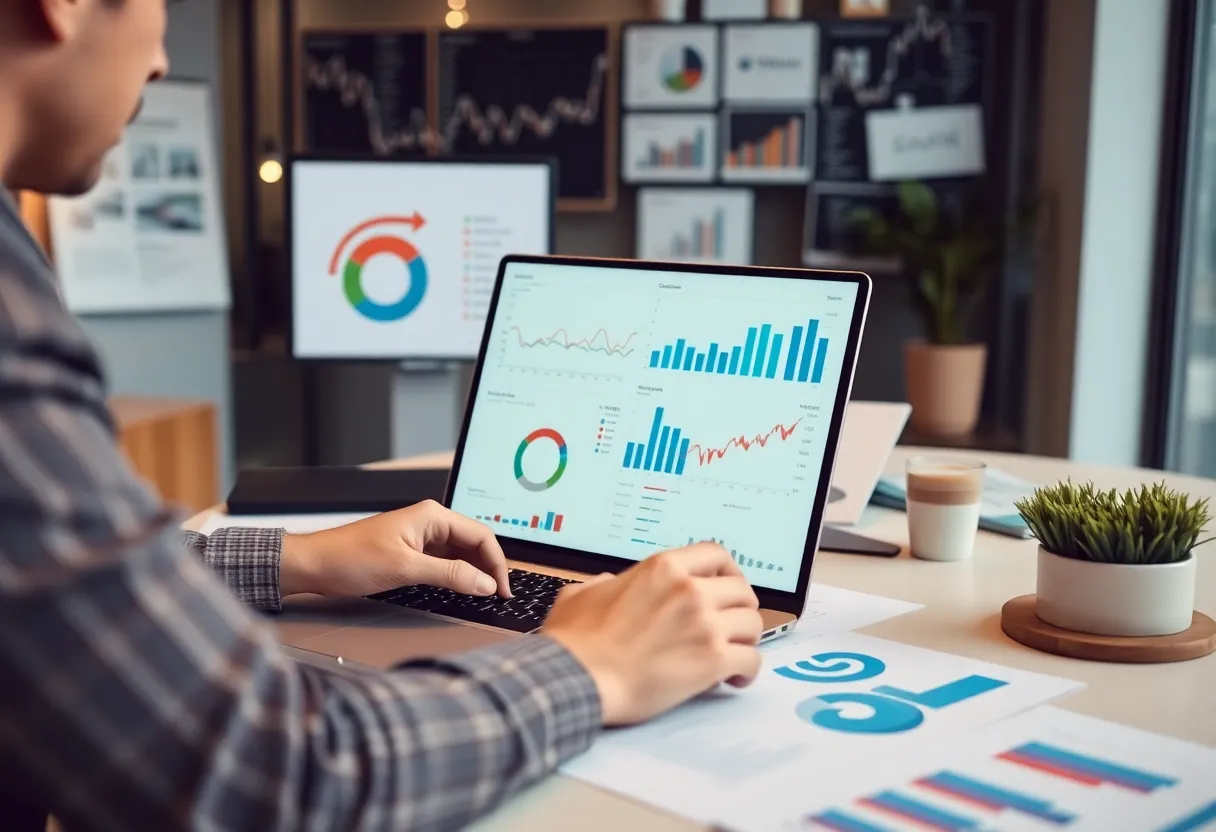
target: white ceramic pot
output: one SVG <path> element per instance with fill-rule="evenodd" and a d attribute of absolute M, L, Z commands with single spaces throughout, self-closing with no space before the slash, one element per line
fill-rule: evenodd
<path fill-rule="evenodd" d="M 1169 635 L 1184 631 L 1191 626 L 1194 607 L 1197 559 L 1192 555 L 1187 560 L 1172 564 L 1132 565 L 1088 562 L 1059 556 L 1039 546 L 1038 557 L 1036 614 L 1042 621 L 1068 630 L 1108 636 L 1145 637 Z"/>

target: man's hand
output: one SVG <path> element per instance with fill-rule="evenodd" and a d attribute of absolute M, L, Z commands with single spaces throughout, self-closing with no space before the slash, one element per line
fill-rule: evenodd
<path fill-rule="evenodd" d="M 280 591 L 283 596 L 306 592 L 329 596 L 360 597 L 406 585 L 424 584 L 448 588 L 464 594 L 511 597 L 505 555 L 488 527 L 443 507 L 432 500 L 403 509 L 385 513 L 349 525 L 305 535 L 285 535 L 280 568 Z"/>
<path fill-rule="evenodd" d="M 541 631 L 563 645 L 586 667 L 599 689 L 605 725 L 621 725 L 644 721 L 724 681 L 740 687 L 751 682 L 760 670 L 760 656 L 756 646 L 763 627 L 755 594 L 728 553 L 716 544 L 703 543 L 653 556 L 617 576 L 597 579 L 562 590 Z"/>

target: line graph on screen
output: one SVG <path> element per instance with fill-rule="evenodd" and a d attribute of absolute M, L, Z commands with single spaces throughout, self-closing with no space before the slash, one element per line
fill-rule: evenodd
<path fill-rule="evenodd" d="M 576 350 L 585 353 L 599 353 L 609 356 L 625 357 L 633 353 L 635 349 L 630 345 L 639 333 L 633 331 L 622 341 L 614 341 L 606 329 L 601 328 L 589 337 L 574 339 L 564 327 L 558 329 L 550 335 L 532 338 L 525 336 L 519 326 L 512 325 L 507 331 L 515 334 L 518 348 L 525 349 L 558 347 L 567 351 Z"/>

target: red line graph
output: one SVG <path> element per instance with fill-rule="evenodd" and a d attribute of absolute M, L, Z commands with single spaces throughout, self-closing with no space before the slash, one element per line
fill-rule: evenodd
<path fill-rule="evenodd" d="M 308 59 L 305 69 L 306 80 L 311 89 L 337 93 L 342 104 L 348 108 L 361 110 L 368 123 L 368 140 L 374 152 L 379 155 L 389 155 L 399 150 L 434 147 L 438 136 L 429 125 L 426 112 L 414 107 L 409 114 L 409 125 L 392 133 L 385 129 L 381 108 L 372 82 L 365 74 L 349 68 L 341 55 L 335 55 L 322 63 L 313 58 Z"/>
<path fill-rule="evenodd" d="M 571 340 L 568 331 L 561 327 L 550 336 L 527 340 L 518 326 L 511 326 L 508 331 L 516 332 L 518 347 L 526 348 L 558 346 L 566 350 L 577 349 L 587 352 L 601 352 L 607 355 L 625 357 L 635 351 L 629 345 L 636 336 L 636 332 L 632 333 L 622 342 L 614 344 L 608 332 L 602 328 L 598 330 L 589 338 Z"/>
<path fill-rule="evenodd" d="M 501 106 L 493 105 L 483 108 L 471 96 L 463 95 L 456 98 L 452 111 L 443 127 L 442 133 L 443 149 L 448 149 L 462 128 L 467 128 L 482 145 L 488 145 L 496 138 L 505 145 L 514 145 L 525 128 L 541 139 L 550 137 L 561 123 L 589 126 L 598 122 L 608 62 L 606 55 L 599 55 L 593 61 L 587 90 L 582 99 L 556 97 L 541 112 L 527 105 L 517 105 L 509 115 Z"/>
<path fill-rule="evenodd" d="M 700 466 L 710 465 L 714 460 L 723 458 L 732 447 L 739 448 L 745 452 L 754 447 L 765 447 L 774 436 L 778 436 L 782 441 L 787 440 L 794 432 L 802 418 L 787 427 L 781 424 L 776 424 L 769 432 L 762 434 L 757 434 L 750 438 L 743 434 L 732 438 L 723 446 L 719 448 L 705 448 L 698 443 L 690 445 L 686 458 L 696 456 Z"/>

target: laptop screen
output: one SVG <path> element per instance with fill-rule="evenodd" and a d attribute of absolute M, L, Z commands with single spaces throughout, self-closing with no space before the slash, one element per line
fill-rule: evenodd
<path fill-rule="evenodd" d="M 752 585 L 792 593 L 797 587 L 813 514 L 834 409 L 847 364 L 845 357 L 860 287 L 850 280 L 813 279 L 663 270 L 508 261 L 491 320 L 456 479 L 451 487 L 451 508 L 491 526 L 497 535 L 636 561 L 696 541 L 715 540 L 728 549 Z"/>

